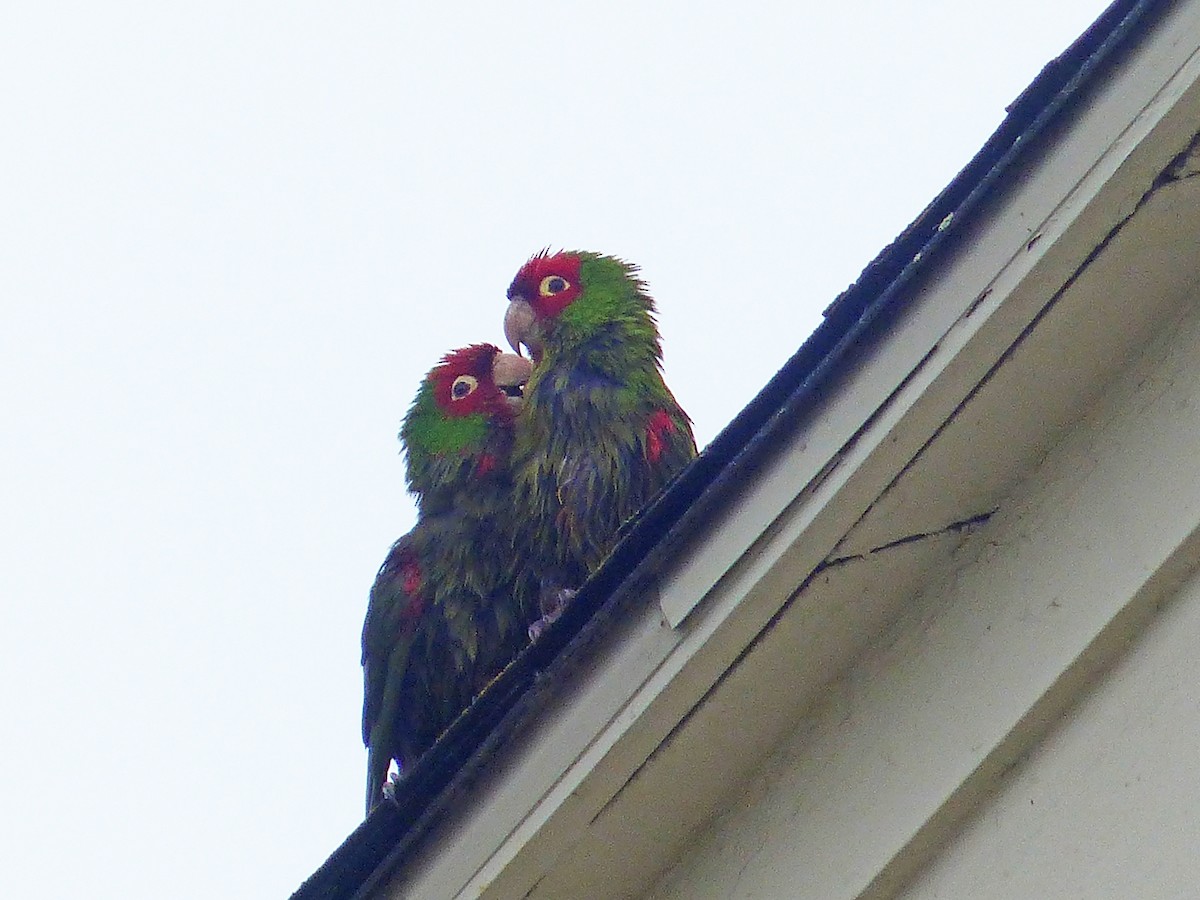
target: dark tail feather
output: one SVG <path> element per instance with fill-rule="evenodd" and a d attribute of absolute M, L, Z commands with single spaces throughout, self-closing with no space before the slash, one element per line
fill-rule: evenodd
<path fill-rule="evenodd" d="M 387 778 L 391 761 L 390 757 L 384 756 L 382 752 L 373 745 L 368 750 L 368 766 L 366 794 L 366 814 L 370 814 L 372 810 L 383 798 L 383 788 Z"/>
<path fill-rule="evenodd" d="M 366 742 L 368 750 L 366 809 L 367 815 L 384 798 L 383 791 L 388 775 L 396 742 L 394 738 L 395 719 L 401 706 L 401 688 L 408 665 L 408 657 L 414 641 L 414 631 L 401 636 L 387 657 L 386 678 L 382 692 Z M 370 713 L 364 712 L 364 723 L 371 718 Z"/>

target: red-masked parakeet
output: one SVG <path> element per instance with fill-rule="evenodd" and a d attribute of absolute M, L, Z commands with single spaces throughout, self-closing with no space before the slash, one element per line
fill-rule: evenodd
<path fill-rule="evenodd" d="M 597 568 L 612 547 L 621 525 L 637 513 L 697 453 L 689 419 L 662 380 L 660 340 L 651 299 L 632 265 L 597 253 L 571 251 L 533 256 L 518 272 L 509 289 L 504 333 L 515 351 L 528 347 L 535 364 L 519 419 L 512 463 L 516 503 L 524 528 L 517 546 L 541 577 L 543 610 L 551 620 L 580 583 Z"/>
<path fill-rule="evenodd" d="M 374 582 L 362 635 L 364 678 L 363 738 L 368 748 L 367 811 L 379 802 L 392 759 L 404 773 L 526 642 L 529 622 L 536 617 L 535 600 L 526 611 L 513 585 L 516 561 L 512 552 L 510 456 L 515 415 L 531 368 L 529 361 L 487 343 L 453 351 L 429 372 L 403 422 L 400 437 L 405 447 L 408 487 L 418 498 L 418 525 L 393 545 Z"/>

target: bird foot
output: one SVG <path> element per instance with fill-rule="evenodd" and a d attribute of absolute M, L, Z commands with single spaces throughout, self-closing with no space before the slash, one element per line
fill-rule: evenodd
<path fill-rule="evenodd" d="M 543 613 L 541 617 L 528 627 L 528 633 L 531 640 L 535 640 L 555 621 L 559 618 L 569 602 L 579 593 L 575 589 L 561 588 L 560 589 L 544 591 L 540 599 L 540 607 Z"/>

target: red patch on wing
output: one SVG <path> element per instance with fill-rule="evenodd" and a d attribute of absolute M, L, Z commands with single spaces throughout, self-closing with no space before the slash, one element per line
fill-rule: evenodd
<path fill-rule="evenodd" d="M 509 288 L 507 296 L 509 300 L 519 296 L 524 298 L 532 307 L 539 318 L 552 318 L 558 315 L 583 292 L 580 277 L 582 258 L 566 251 L 551 255 L 545 251 L 533 257 L 520 269 Z M 541 287 L 544 281 L 552 277 L 562 278 L 567 284 L 567 289 L 549 295 L 543 295 Z"/>
<path fill-rule="evenodd" d="M 410 595 L 414 595 L 419 593 L 422 585 L 422 575 L 419 563 L 414 557 L 402 564 L 401 572 L 403 590 Z"/>
<path fill-rule="evenodd" d="M 477 474 L 480 476 L 485 476 L 496 469 L 498 463 L 496 458 L 493 454 L 485 453 L 480 456 L 477 465 Z"/>
<path fill-rule="evenodd" d="M 673 433 L 677 430 L 677 426 L 666 411 L 659 409 L 651 416 L 647 426 L 646 439 L 646 454 L 649 461 L 653 463 L 659 460 L 664 449 L 664 436 Z"/>
<path fill-rule="evenodd" d="M 422 574 L 420 565 L 415 556 L 408 556 L 401 564 L 400 571 L 402 588 L 409 599 L 402 613 L 402 628 L 405 633 L 410 633 L 415 627 L 425 607 L 425 599 L 422 593 Z"/>

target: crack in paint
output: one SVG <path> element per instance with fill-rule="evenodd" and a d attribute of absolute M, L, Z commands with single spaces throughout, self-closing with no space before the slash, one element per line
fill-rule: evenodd
<path fill-rule="evenodd" d="M 855 561 L 862 560 L 872 555 L 890 550 L 898 547 L 932 538 L 959 533 L 968 533 L 973 529 L 987 522 L 1000 507 L 995 507 L 990 510 L 949 524 L 933 530 L 907 535 L 885 543 L 857 554 L 828 558 L 821 563 L 814 572 L 814 574 Z"/>
<path fill-rule="evenodd" d="M 880 492 L 879 497 L 866 508 L 850 530 L 866 519 L 881 498 L 887 494 L 917 463 L 932 444 L 941 436 L 1011 358 L 1051 311 L 1118 235 L 1162 187 L 1200 175 L 1200 130 L 1192 136 L 1188 144 L 1161 170 L 1135 204 L 1132 210 L 1115 224 L 1093 248 L 977 382 Z M 982 300 L 992 291 L 988 287 L 968 308 L 959 321 L 971 315 Z M 931 354 L 927 354 L 902 383 L 901 387 L 914 377 L 927 363 Z M 901 388 L 897 388 L 884 404 L 885 407 Z"/>
<path fill-rule="evenodd" d="M 1152 186 L 1151 191 L 1168 184 L 1184 181 L 1200 175 L 1200 131 L 1193 137 L 1186 148 L 1176 155 L 1168 165 L 1159 175 Z"/>

